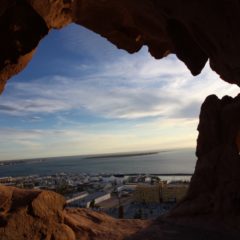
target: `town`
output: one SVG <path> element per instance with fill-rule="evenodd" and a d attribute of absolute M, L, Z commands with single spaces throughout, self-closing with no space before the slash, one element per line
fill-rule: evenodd
<path fill-rule="evenodd" d="M 8 186 L 13 186 L 21 188 L 36 189 L 41 189 L 54 191 L 62 195 L 66 198 L 67 207 L 91 208 L 97 211 L 102 211 L 116 218 L 154 219 L 165 213 L 175 206 L 185 195 L 188 189 L 190 178 L 190 176 L 186 176 L 186 180 L 181 176 L 177 181 L 176 179 L 168 180 L 162 176 L 147 174 L 134 174 L 130 175 L 118 174 L 90 174 L 84 173 L 78 174 L 62 173 L 59 173 L 48 176 L 43 176 L 35 175 L 20 177 L 6 177 L 0 178 L 0 184 Z"/>

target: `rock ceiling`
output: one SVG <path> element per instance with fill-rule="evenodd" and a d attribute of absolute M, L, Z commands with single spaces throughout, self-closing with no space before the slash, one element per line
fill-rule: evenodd
<path fill-rule="evenodd" d="M 159 0 L 79 0 L 0 0 L 0 31 L 1 35 L 0 42 L 0 90 L 2 91 L 6 82 L 9 78 L 23 69 L 31 59 L 35 49 L 42 38 L 47 35 L 48 31 L 53 28 L 59 29 L 72 22 L 86 27 L 103 36 L 118 47 L 126 50 L 130 53 L 139 51 L 143 45 L 147 45 L 151 55 L 157 59 L 165 57 L 171 53 L 176 54 L 179 59 L 185 63 L 193 75 L 199 74 L 208 60 L 212 69 L 218 73 L 226 82 L 240 84 L 240 34 L 239 30 L 240 20 L 240 1 L 234 0 L 186 0 L 182 1 L 174 0 L 163 1 Z"/>

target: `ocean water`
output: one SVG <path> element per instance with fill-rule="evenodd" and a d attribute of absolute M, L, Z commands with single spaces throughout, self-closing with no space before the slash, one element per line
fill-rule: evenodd
<path fill-rule="evenodd" d="M 181 149 L 179 150 L 163 151 L 155 154 L 149 155 L 132 156 L 122 157 L 117 156 L 113 157 L 99 158 L 86 158 L 86 156 L 76 156 L 66 157 L 50 158 L 41 162 L 25 162 L 20 164 L 0 166 L 0 177 L 12 176 L 12 177 L 32 175 L 34 174 L 43 175 L 49 175 L 62 172 L 69 173 L 115 173 L 132 174 L 136 173 L 167 174 L 192 174 L 194 170 L 196 161 L 195 149 Z"/>

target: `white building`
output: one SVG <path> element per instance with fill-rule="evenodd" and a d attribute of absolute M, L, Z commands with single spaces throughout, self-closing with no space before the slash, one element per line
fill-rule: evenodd
<path fill-rule="evenodd" d="M 93 204 L 94 202 L 94 206 L 95 205 L 103 201 L 107 200 L 111 198 L 111 194 L 109 193 L 101 192 L 97 192 L 92 194 L 91 194 L 80 200 L 80 207 L 84 207 L 89 208 L 92 202 Z"/>
<path fill-rule="evenodd" d="M 82 192 L 78 194 L 70 199 L 66 200 L 66 202 L 68 206 L 77 207 L 81 205 L 81 200 L 89 195 L 88 193 L 84 191 L 85 192 Z"/>

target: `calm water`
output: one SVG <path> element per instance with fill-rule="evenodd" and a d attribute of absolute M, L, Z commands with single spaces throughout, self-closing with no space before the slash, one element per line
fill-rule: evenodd
<path fill-rule="evenodd" d="M 124 173 L 128 174 L 133 173 L 143 173 L 162 174 L 193 173 L 196 161 L 195 153 L 195 149 L 183 149 L 179 150 L 173 150 L 150 155 L 123 157 L 99 158 L 87 159 L 82 156 L 52 158 L 50 158 L 43 162 L 27 162 L 10 166 L 0 166 L 0 177 L 9 176 L 23 176 L 35 174 L 44 175 L 48 175 L 61 172 L 72 173 Z"/>

